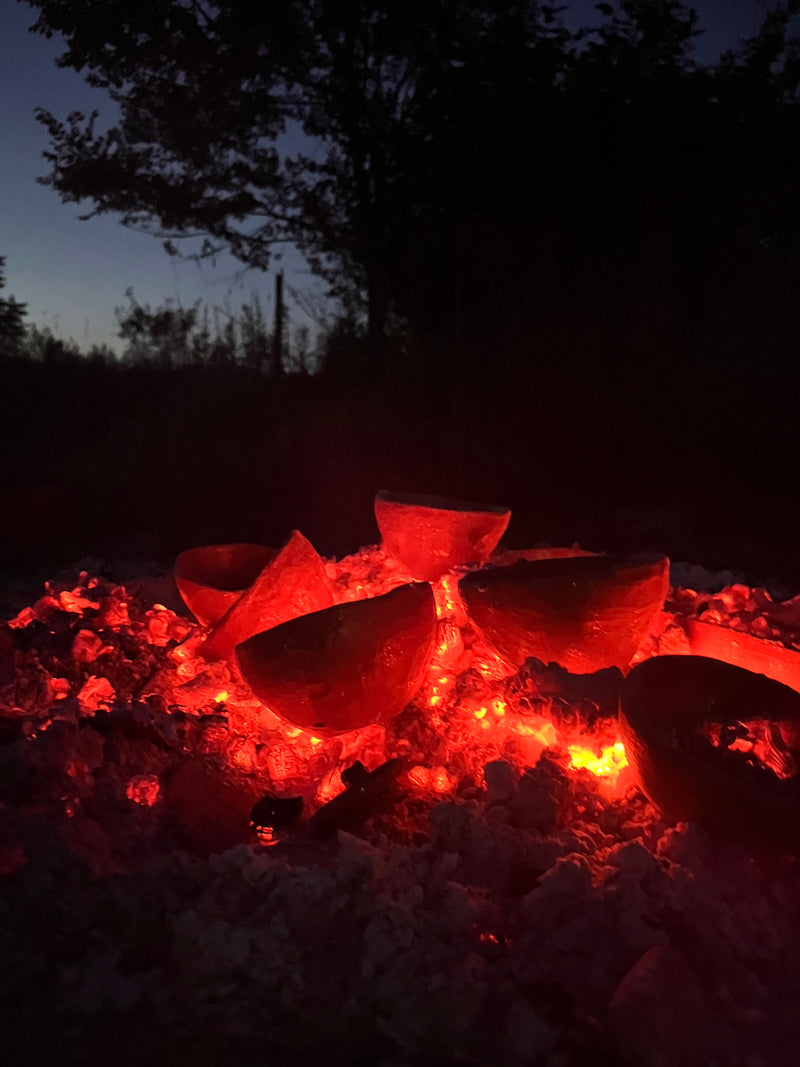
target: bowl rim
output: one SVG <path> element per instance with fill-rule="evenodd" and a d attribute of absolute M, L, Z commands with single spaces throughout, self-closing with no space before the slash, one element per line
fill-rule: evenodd
<path fill-rule="evenodd" d="M 231 542 L 229 543 L 196 546 L 181 551 L 176 558 L 173 570 L 176 582 L 188 582 L 202 588 L 224 593 L 244 592 L 249 586 L 222 585 L 215 581 L 210 581 L 201 573 L 203 561 L 214 560 L 226 551 L 233 553 L 234 550 L 249 550 L 254 560 L 260 552 L 264 554 L 264 562 L 253 578 L 277 555 L 277 550 L 270 547 L 252 542 Z M 216 567 L 217 577 L 223 568 Z"/>
<path fill-rule="evenodd" d="M 449 498 L 435 494 L 396 492 L 388 490 L 379 490 L 375 497 L 375 505 L 393 505 L 406 508 L 410 507 L 438 512 L 449 512 L 469 514 L 480 514 L 502 516 L 510 515 L 510 508 L 504 505 L 492 504 L 455 498 Z"/>

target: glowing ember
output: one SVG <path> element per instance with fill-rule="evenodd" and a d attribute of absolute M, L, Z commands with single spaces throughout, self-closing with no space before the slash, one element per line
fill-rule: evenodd
<path fill-rule="evenodd" d="M 454 777 L 450 775 L 445 767 L 441 766 L 430 767 L 418 766 L 410 770 L 407 777 L 411 784 L 421 792 L 444 794 L 452 792 L 455 788 L 457 783 Z"/>
<path fill-rule="evenodd" d="M 743 765 L 769 770 L 780 779 L 788 779 L 797 776 L 796 750 L 797 732 L 796 724 L 776 722 L 763 719 L 754 719 L 731 723 L 704 723 L 699 732 L 715 746 L 735 755 Z"/>
<path fill-rule="evenodd" d="M 607 777 L 616 775 L 628 765 L 624 744 L 618 741 L 611 745 L 603 747 L 599 755 L 593 750 L 578 744 L 572 744 L 568 746 L 570 757 L 571 766 L 577 769 L 585 769 L 599 777 Z"/>
<path fill-rule="evenodd" d="M 49 684 L 52 694 L 54 700 L 65 700 L 70 694 L 70 686 L 69 681 L 65 678 L 51 678 Z"/>
<path fill-rule="evenodd" d="M 702 968 L 709 1019 L 722 1015 L 726 1028 L 741 1015 L 742 990 L 758 1044 L 773 1023 L 757 1013 L 770 1007 L 791 1032 L 791 989 L 786 917 L 796 896 L 795 868 L 784 865 L 762 893 L 758 864 L 727 855 L 700 822 L 703 806 L 670 811 L 654 791 L 655 808 L 631 785 L 640 747 L 624 731 L 623 668 L 573 675 L 557 663 L 531 659 L 510 662 L 491 650 L 458 599 L 458 579 L 477 572 L 475 562 L 444 574 L 429 595 L 429 651 L 417 690 L 388 713 L 381 697 L 364 700 L 359 728 L 328 734 L 312 719 L 290 725 L 267 690 L 259 701 L 231 657 L 209 660 L 199 649 L 211 630 L 119 586 L 85 574 L 66 590 L 58 582 L 0 633 L 0 742 L 6 773 L 1 783 L 0 873 L 6 900 L 20 901 L 5 928 L 9 937 L 30 936 L 8 976 L 23 976 L 12 1005 L 39 1004 L 71 1025 L 87 991 L 97 988 L 97 1020 L 125 1016 L 98 1045 L 88 1040 L 74 1060 L 100 1061 L 130 1034 L 129 1004 L 144 1018 L 160 1005 L 170 1014 L 184 986 L 193 994 L 180 1031 L 196 1033 L 201 1011 L 231 999 L 225 1037 L 251 1016 L 262 1043 L 263 1005 L 290 1005 L 278 1048 L 292 1047 L 299 1019 L 329 1022 L 338 1043 L 397 1005 L 406 1013 L 388 1019 L 403 1048 L 376 1045 L 386 1062 L 425 1062 L 406 1040 L 418 1024 L 425 1044 L 435 1017 L 435 1046 L 450 1049 L 439 1023 L 455 1014 L 454 1030 L 472 1040 L 473 1018 L 491 1019 L 487 1046 L 450 1057 L 464 1063 L 574 1060 L 547 1032 L 551 1012 L 587 1035 L 579 1060 L 589 1062 L 602 1035 L 594 1022 L 627 1006 L 634 1016 L 643 990 L 660 1006 L 663 992 L 684 991 L 663 1019 L 681 1021 L 695 999 L 693 967 L 653 970 L 653 955 L 674 935 Z M 783 706 L 747 697 L 729 718 L 712 703 L 702 737 L 694 720 L 684 728 L 695 780 L 708 786 L 707 807 L 744 822 L 765 781 L 775 804 L 762 809 L 784 836 L 796 793 L 800 729 Z M 680 647 L 695 620 L 796 651 L 800 646 L 800 604 L 774 604 L 759 591 L 734 586 L 714 598 L 675 588 L 635 654 L 645 669 L 665 660 L 664 649 Z M 374 546 L 321 565 L 334 607 L 358 608 L 411 583 L 407 568 Z M 745 946 L 752 962 L 725 985 Z M 738 1033 L 717 1062 L 736 1063 Z M 164 1018 L 154 1016 L 153 1050 L 162 1043 Z M 316 680 L 323 694 L 338 678 L 322 670 Z M 684 759 L 667 729 L 662 751 Z M 652 718 L 663 724 L 674 702 L 670 697 Z M 765 970 L 764 945 L 776 952 L 774 971 Z M 508 1031 L 513 1053 L 496 1043 Z M 305 991 L 322 990 L 321 1008 Z M 37 953 L 53 941 L 52 960 Z"/>
<path fill-rule="evenodd" d="M 160 785 L 158 777 L 151 774 L 134 776 L 128 783 L 126 793 L 128 799 L 141 806 L 152 807 L 157 801 L 160 790 Z"/>
<path fill-rule="evenodd" d="M 472 629 L 458 591 L 459 572 L 447 573 L 432 585 L 437 614 L 432 656 L 413 702 L 381 726 L 373 723 L 333 736 L 323 736 L 315 721 L 293 725 L 276 715 L 272 701 L 258 701 L 230 659 L 210 663 L 206 657 L 208 629 L 179 617 L 161 603 L 140 608 L 125 590 L 85 574 L 73 589 L 52 590 L 14 620 L 16 630 L 47 622 L 64 609 L 74 620 L 71 668 L 62 662 L 46 679 L 48 706 L 63 705 L 68 713 L 76 699 L 83 715 L 106 715 L 111 724 L 133 694 L 165 710 L 163 723 L 154 729 L 146 712 L 138 709 L 126 728 L 151 737 L 156 729 L 171 749 L 201 753 L 232 775 L 246 776 L 250 793 L 303 794 L 311 812 L 343 792 L 342 772 L 358 760 L 371 769 L 399 756 L 408 763 L 407 785 L 422 797 L 449 796 L 483 783 L 482 766 L 490 760 L 508 759 L 518 774 L 535 765 L 545 750 L 561 751 L 568 766 L 587 770 L 611 787 L 625 765 L 624 750 L 617 740 L 613 712 L 590 718 L 569 713 L 569 702 L 555 710 L 551 695 L 532 692 L 518 665 L 505 661 Z M 344 559 L 323 561 L 325 582 L 336 605 L 375 599 L 409 584 L 408 570 L 377 547 L 368 547 Z M 151 807 L 161 795 L 158 776 L 133 775 L 124 789 L 130 802 Z M 150 675 L 141 679 L 120 652 L 122 646 L 140 648 L 136 661 Z M 298 596 L 296 579 L 282 576 L 294 602 Z M 190 728 L 197 739 L 188 746 L 183 734 Z M 298 534 L 292 543 L 308 552 Z M 38 732 L 47 729 L 47 719 L 35 727 Z"/>
<path fill-rule="evenodd" d="M 343 787 L 340 774 L 337 770 L 332 770 L 325 776 L 316 792 L 316 799 L 322 804 L 327 803 L 342 791 Z"/>
<path fill-rule="evenodd" d="M 516 728 L 518 734 L 524 737 L 531 737 L 545 747 L 555 747 L 557 744 L 557 735 L 555 727 L 552 722 L 545 720 L 541 720 L 536 724 L 520 723 Z"/>
<path fill-rule="evenodd" d="M 229 768 L 230 773 L 249 777 L 254 792 L 293 790 L 315 806 L 326 804 L 344 790 L 341 773 L 358 760 L 371 769 L 399 756 L 408 763 L 407 785 L 422 796 L 451 795 L 483 781 L 482 767 L 493 760 L 508 760 L 518 774 L 535 765 L 547 749 L 561 754 L 566 768 L 586 771 L 602 782 L 605 796 L 621 796 L 631 780 L 624 746 L 618 738 L 614 700 L 599 707 L 591 695 L 572 694 L 578 676 L 559 675 L 544 665 L 533 671 L 501 657 L 472 626 L 459 592 L 459 580 L 478 565 L 447 572 L 432 584 L 436 620 L 432 654 L 415 697 L 405 709 L 375 726 L 382 709 L 368 700 L 357 730 L 324 736 L 313 717 L 293 725 L 275 714 L 276 701 L 256 699 L 231 660 L 207 661 L 209 630 L 180 618 L 161 603 L 139 609 L 124 589 L 85 575 L 74 589 L 48 589 L 42 598 L 12 621 L 14 630 L 45 623 L 58 611 L 74 618 L 71 669 L 63 662 L 45 678 L 49 705 L 70 709 L 76 698 L 84 714 L 114 714 L 113 708 L 132 697 L 134 679 L 120 671 L 119 641 L 136 641 L 163 665 L 148 684 L 138 684 L 138 693 L 203 725 L 201 751 Z M 340 560 L 324 560 L 310 569 L 316 588 L 320 573 L 335 605 L 379 598 L 410 585 L 407 567 L 373 545 Z M 726 744 L 732 756 L 761 762 L 781 778 L 796 773 L 786 748 L 756 722 Z M 730 613 L 747 609 L 752 630 L 775 639 L 781 627 L 757 618 L 749 589 L 735 587 L 726 601 L 722 596 L 704 616 L 706 628 L 716 621 L 731 626 Z M 285 586 L 293 605 L 302 601 L 302 577 L 287 562 L 278 582 L 269 587 L 270 609 L 282 619 L 279 591 Z M 127 788 L 128 799 L 149 807 L 159 795 L 158 778 L 133 777 Z M 670 634 L 669 617 L 664 612 L 655 620 L 649 646 L 642 646 L 638 659 L 652 655 Z M 296 553 L 314 560 L 313 549 L 296 533 L 283 557 Z M 170 724 L 168 744 L 181 743 Z"/>
<path fill-rule="evenodd" d="M 115 698 L 115 691 L 106 678 L 90 675 L 76 696 L 82 706 L 92 711 L 97 711 L 102 707 L 107 708 L 112 704 Z"/>

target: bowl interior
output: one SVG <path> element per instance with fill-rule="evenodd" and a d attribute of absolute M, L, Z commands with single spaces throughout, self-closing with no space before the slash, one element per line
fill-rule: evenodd
<path fill-rule="evenodd" d="M 247 589 L 263 569 L 276 556 L 276 550 L 264 546 L 246 543 L 235 543 L 194 548 L 181 553 L 176 562 L 175 571 L 176 579 L 188 581 L 222 591 L 238 592 Z"/>
<path fill-rule="evenodd" d="M 623 684 L 620 694 L 620 728 L 628 756 L 643 790 L 655 805 L 672 821 L 693 821 L 756 852 L 795 851 L 800 847 L 800 754 L 799 748 L 800 694 L 772 679 L 708 657 L 678 656 L 655 657 L 636 666 Z"/>
<path fill-rule="evenodd" d="M 775 680 L 719 660 L 698 656 L 656 656 L 638 665 L 630 674 L 623 689 L 621 705 L 626 716 L 637 731 L 650 739 L 667 738 L 677 727 L 692 728 L 710 722 L 731 724 L 756 719 L 776 721 L 800 721 L 800 694 Z"/>

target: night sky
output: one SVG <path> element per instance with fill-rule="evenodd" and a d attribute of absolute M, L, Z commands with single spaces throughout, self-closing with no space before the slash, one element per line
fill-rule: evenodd
<path fill-rule="evenodd" d="M 6 256 L 6 289 L 4 293 L 28 304 L 28 320 L 65 338 L 73 338 L 82 349 L 104 342 L 118 349 L 114 308 L 126 305 L 125 290 L 132 286 L 138 301 L 156 306 L 171 298 L 187 306 L 199 298 L 211 305 L 235 307 L 256 291 L 270 312 L 271 277 L 253 270 L 240 279 L 241 264 L 221 256 L 216 267 L 181 262 L 166 255 L 158 239 L 125 229 L 110 214 L 84 222 L 77 218 L 89 205 L 62 204 L 56 192 L 34 181 L 48 169 L 40 154 L 47 148 L 47 134 L 34 118 L 34 108 L 41 105 L 62 119 L 72 110 L 108 112 L 105 94 L 88 88 L 75 72 L 56 68 L 54 61 L 64 48 L 57 38 L 49 40 L 26 32 L 36 19 L 36 10 L 15 0 L 0 0 L 0 127 L 3 137 L 0 163 L 0 255 Z M 695 52 L 700 60 L 709 61 L 743 37 L 755 33 L 764 4 L 761 0 L 697 0 L 702 35 Z M 320 293 L 325 289 L 307 270 L 301 257 L 289 248 L 279 265 L 284 268 L 288 282 L 297 289 Z M 573 0 L 568 5 L 575 23 L 594 21 L 595 0 Z M 309 324 L 290 298 L 289 309 L 292 325 Z"/>

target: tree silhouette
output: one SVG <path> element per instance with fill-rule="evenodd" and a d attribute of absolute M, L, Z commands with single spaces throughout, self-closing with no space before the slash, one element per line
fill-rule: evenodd
<path fill-rule="evenodd" d="M 38 112 L 51 137 L 50 173 L 45 179 L 67 201 L 91 201 L 93 214 L 115 211 L 126 225 L 147 230 L 171 242 L 190 235 L 203 238 L 199 255 L 212 255 L 224 246 L 247 265 L 265 268 L 274 243 L 294 240 L 336 292 L 362 293 L 373 346 L 380 348 L 386 326 L 398 252 L 408 250 L 403 231 L 412 215 L 417 233 L 434 219 L 441 193 L 428 213 L 423 208 L 435 158 L 429 147 L 444 123 L 440 115 L 431 127 L 431 99 L 446 100 L 456 69 L 475 63 L 480 87 L 491 84 L 492 72 L 479 57 L 488 47 L 496 64 L 504 62 L 502 41 L 513 41 L 520 56 L 540 19 L 554 17 L 548 5 L 487 0 L 480 4 L 449 0 L 384 0 L 376 5 L 350 0 L 286 0 L 256 7 L 232 0 L 213 3 L 163 0 L 147 5 L 125 0 L 111 8 L 100 0 L 27 0 L 40 11 L 34 30 L 45 35 L 64 34 L 68 47 L 58 64 L 84 73 L 89 85 L 106 90 L 119 110 L 119 120 L 105 131 L 97 129 L 97 114 L 71 113 L 64 122 L 43 109 Z M 314 139 L 314 152 L 281 153 L 277 142 L 287 129 Z M 485 117 L 493 121 L 508 99 L 489 102 Z"/>
<path fill-rule="evenodd" d="M 26 312 L 27 304 L 16 301 L 13 296 L 7 298 L 0 297 L 0 357 L 18 354 L 25 336 L 25 328 L 24 319 Z M 0 256 L 0 291 L 5 287 L 5 257 Z"/>
<path fill-rule="evenodd" d="M 39 11 L 36 32 L 64 35 L 68 47 L 59 64 L 83 72 L 89 84 L 107 90 L 120 118 L 101 131 L 97 115 L 38 113 L 51 135 L 49 184 L 66 200 L 91 202 L 93 212 L 118 212 L 124 223 L 160 235 L 174 251 L 179 238 L 198 237 L 200 256 L 227 248 L 245 264 L 265 268 L 276 242 L 293 241 L 348 308 L 366 317 L 369 358 L 380 360 L 392 322 L 447 349 L 469 338 L 478 352 L 502 321 L 521 338 L 565 316 L 614 319 L 660 304 L 696 329 L 708 290 L 739 263 L 738 285 L 754 292 L 747 265 L 786 255 L 800 235 L 795 189 L 800 175 L 798 87 L 800 60 L 791 20 L 799 0 L 774 5 L 755 38 L 717 64 L 702 66 L 693 59 L 697 15 L 679 0 L 625 0 L 597 5 L 597 24 L 569 33 L 556 6 L 524 0 L 283 0 L 254 7 L 239 0 L 118 0 L 26 0 Z"/>

